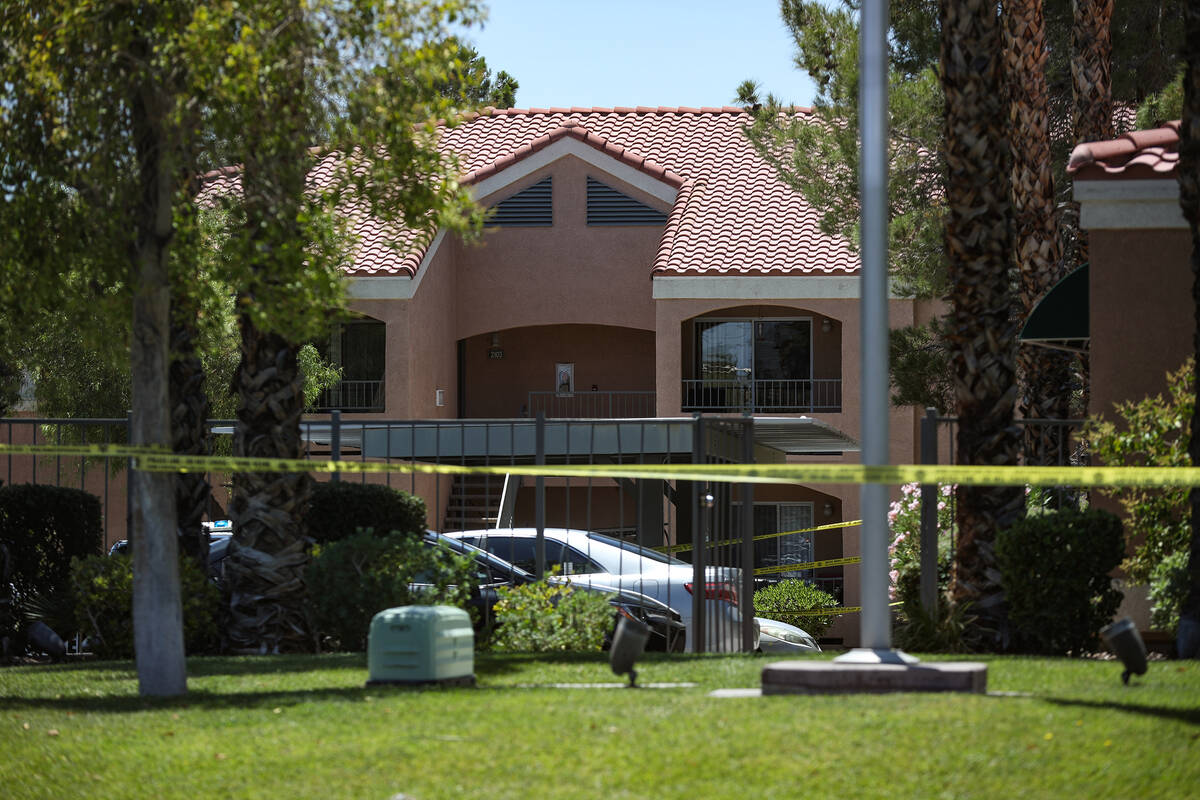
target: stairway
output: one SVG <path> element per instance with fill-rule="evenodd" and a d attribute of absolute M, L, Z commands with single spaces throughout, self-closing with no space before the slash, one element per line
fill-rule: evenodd
<path fill-rule="evenodd" d="M 504 481 L 503 476 L 478 475 L 459 475 L 454 477 L 444 519 L 443 529 L 448 531 L 461 530 L 479 530 L 494 527 L 499 513 Z"/>

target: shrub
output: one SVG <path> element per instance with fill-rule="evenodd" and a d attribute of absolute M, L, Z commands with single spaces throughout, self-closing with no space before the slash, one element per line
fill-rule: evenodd
<path fill-rule="evenodd" d="M 1095 509 L 1079 511 L 1069 509 L 1029 517 L 1000 532 L 996 541 L 996 555 L 1007 599 L 1014 646 L 1020 649 L 1049 654 L 1082 653 L 1093 647 L 1098 629 L 1111 620 L 1121 600 L 1121 592 L 1113 588 L 1109 573 L 1118 566 L 1124 554 L 1124 539 L 1120 520 L 1110 513 Z"/>
<path fill-rule="evenodd" d="M 75 599 L 76 619 L 79 632 L 89 640 L 91 650 L 100 658 L 132 658 L 134 654 L 132 610 L 133 580 L 131 558 L 123 557 L 91 556 L 74 560 L 71 565 L 71 588 Z M 215 652 L 219 645 L 218 616 L 220 612 L 220 591 L 191 559 L 182 556 L 179 561 L 185 647 L 188 654 Z"/>
<path fill-rule="evenodd" d="M 1149 599 L 1151 603 L 1151 624 L 1156 629 L 1166 631 L 1174 635 L 1178 628 L 1181 609 L 1186 598 L 1189 584 L 1188 562 L 1189 552 L 1186 548 L 1165 557 L 1153 570 L 1150 578 Z"/>
<path fill-rule="evenodd" d="M 599 651 L 603 646 L 605 637 L 613 627 L 614 611 L 603 593 L 575 590 L 568 584 L 549 583 L 543 581 L 516 587 L 501 587 L 498 591 L 500 598 L 495 607 L 497 628 L 492 643 L 493 649 L 518 652 Z"/>
<path fill-rule="evenodd" d="M 474 560 L 471 555 L 459 555 L 447 547 L 430 547 L 419 538 L 406 533 L 395 533 L 379 536 L 367 529 L 346 538 L 318 546 L 305 575 L 314 625 L 328 647 L 349 650 L 365 650 L 371 618 L 380 611 L 393 607 L 418 604 L 446 604 L 465 608 L 477 588 Z"/>
<path fill-rule="evenodd" d="M 1090 420 L 1085 432 L 1095 457 L 1111 466 L 1191 466 L 1188 450 L 1190 438 L 1190 421 L 1195 401 L 1192 379 L 1193 359 L 1188 359 L 1180 370 L 1167 375 L 1168 399 L 1158 395 L 1138 401 L 1116 404 L 1116 411 L 1122 421 L 1120 425 L 1094 418 Z M 1154 568 L 1174 552 L 1187 551 L 1190 540 L 1188 487 L 1132 486 L 1106 489 L 1106 493 L 1118 500 L 1125 512 L 1130 538 L 1138 543 L 1131 557 L 1122 565 L 1131 581 L 1149 583 Z"/>
<path fill-rule="evenodd" d="M 921 488 L 916 482 L 902 485 L 900 499 L 891 503 L 888 514 L 889 526 L 892 536 L 889 552 L 891 569 L 890 574 L 891 581 L 890 598 L 906 605 L 910 603 L 919 604 L 920 582 Z M 939 485 L 938 490 L 938 591 L 943 591 L 948 587 L 952 556 L 950 549 L 955 526 L 951 501 L 955 487 L 951 485 Z"/>
<path fill-rule="evenodd" d="M 419 537 L 425 531 L 426 509 L 423 499 L 405 492 L 380 485 L 343 482 L 314 484 L 305 521 L 308 534 L 317 544 L 347 539 L 361 529 L 373 529 L 380 537 L 396 531 Z"/>
<path fill-rule="evenodd" d="M 98 555 L 102 552 L 103 538 L 100 500 L 84 490 L 56 486 L 23 484 L 0 487 L 0 541 L 7 549 L 10 561 L 10 578 L 18 601 L 38 595 L 50 596 L 66 590 L 71 580 L 72 558 Z"/>
<path fill-rule="evenodd" d="M 822 609 L 837 607 L 837 601 L 833 596 L 802 580 L 788 579 L 756 591 L 754 595 L 754 608 L 757 616 L 792 624 L 802 628 L 815 638 L 819 638 L 833 623 L 833 615 L 816 613 Z"/>

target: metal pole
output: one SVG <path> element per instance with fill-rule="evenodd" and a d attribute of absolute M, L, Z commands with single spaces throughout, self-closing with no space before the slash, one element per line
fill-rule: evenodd
<path fill-rule="evenodd" d="M 692 650 L 697 653 L 705 653 L 705 626 L 704 622 L 706 593 L 705 556 L 704 521 L 706 517 L 705 497 L 707 496 L 707 484 L 697 483 L 692 485 L 698 490 L 692 492 L 692 554 L 693 562 L 692 599 L 693 625 L 690 635 L 692 639 Z M 697 464 L 704 463 L 704 455 L 707 449 L 704 443 L 704 420 L 698 416 L 694 423 L 693 463 Z"/>
<path fill-rule="evenodd" d="M 336 409 L 331 411 L 330 416 L 331 433 L 330 448 L 330 457 L 332 461 L 340 461 L 340 435 L 341 411 Z M 331 482 L 335 483 L 340 482 L 340 473 L 336 471 L 331 473 Z"/>
<path fill-rule="evenodd" d="M 862 462 L 868 466 L 888 464 L 888 415 L 889 411 L 887 273 L 887 141 L 888 135 L 887 54 L 888 0 L 864 0 L 860 26 L 860 90 L 859 99 L 862 151 L 859 188 L 862 211 L 861 242 L 862 434 Z M 891 648 L 890 610 L 888 605 L 889 567 L 887 534 L 888 486 L 871 482 L 861 488 L 861 647 L 841 658 L 847 661 L 900 661 L 900 657 Z"/>
<path fill-rule="evenodd" d="M 926 612 L 932 615 L 937 610 L 938 536 L 938 509 L 939 485 L 926 483 L 921 485 L 920 575 L 920 593 L 921 603 Z M 927 407 L 925 416 L 921 419 L 920 440 L 921 464 L 938 464 L 937 409 Z"/>
<path fill-rule="evenodd" d="M 740 488 L 741 501 L 739 530 L 741 538 L 740 563 L 742 579 L 742 584 L 739 588 L 739 604 L 742 626 L 742 650 L 750 653 L 754 648 L 754 606 L 753 602 L 754 586 L 753 499 L 753 483 L 743 483 Z M 748 416 L 744 421 L 742 463 L 754 463 L 754 419 Z"/>
<path fill-rule="evenodd" d="M 535 480 L 535 522 L 536 528 L 535 551 L 535 577 L 539 580 L 544 579 L 545 575 L 545 480 L 544 475 L 538 474 Z M 535 464 L 540 467 L 545 465 L 545 411 L 539 410 L 536 418 L 535 449 Z"/>

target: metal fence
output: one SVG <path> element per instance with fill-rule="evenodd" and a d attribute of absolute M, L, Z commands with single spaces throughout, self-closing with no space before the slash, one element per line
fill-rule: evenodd
<path fill-rule="evenodd" d="M 622 582 L 622 587 L 657 599 L 692 619 L 688 649 L 711 652 L 749 649 L 752 642 L 755 551 L 750 533 L 754 533 L 753 484 L 606 478 L 603 468 L 611 464 L 744 463 L 754 458 L 754 421 L 751 417 L 673 419 L 649 418 L 380 421 L 344 419 L 335 411 L 326 419 L 302 422 L 303 458 L 385 464 L 402 462 L 496 468 L 495 474 L 452 475 L 434 471 L 314 473 L 314 479 L 384 484 L 425 498 L 432 527 L 442 532 L 475 529 L 529 528 L 541 532 L 535 571 L 566 567 L 575 571 L 573 581 L 587 580 L 587 576 L 546 533 L 561 529 L 608 533 L 609 539 L 599 537 L 574 545 L 591 570 L 615 571 L 604 563 L 615 545 L 620 559 L 651 559 L 658 573 L 647 571 Z M 106 542 L 122 538 L 128 526 L 127 462 L 124 458 L 6 454 L 3 479 L 10 483 L 45 483 L 86 489 L 101 499 Z M 0 418 L 0 441 L 17 444 L 109 444 L 127 442 L 128 419 Z M 506 465 L 577 464 L 596 466 L 596 475 L 582 478 L 519 477 L 503 472 Z M 223 519 L 234 487 L 229 475 L 211 474 L 210 519 Z M 210 420 L 212 451 L 230 455 L 235 420 Z M 650 549 L 688 546 L 677 560 Z M 623 573 L 629 564 L 621 562 L 614 570 Z"/>
<path fill-rule="evenodd" d="M 1031 445 L 1036 439 L 1042 443 L 1037 466 L 1086 466 L 1090 464 L 1090 454 L 1087 442 L 1082 433 L 1086 419 L 1016 419 L 1014 423 L 1020 431 L 1025 452 L 1031 452 Z M 922 605 L 931 609 L 936 602 L 938 518 L 938 503 L 949 503 L 952 517 L 955 511 L 956 497 L 954 491 L 945 497 L 934 484 L 922 484 L 921 489 L 921 589 Z M 922 464 L 958 463 L 957 433 L 959 421 L 958 417 L 940 416 L 934 408 L 928 408 L 921 419 L 920 434 L 920 460 Z M 1073 487 L 1057 485 L 1039 495 L 1048 506 L 1058 507 L 1079 505 L 1080 493 Z M 956 530 L 952 527 L 950 531 L 950 549 L 954 551 Z"/>
<path fill-rule="evenodd" d="M 690 379 L 682 381 L 682 407 L 684 411 L 717 412 L 742 411 L 753 413 L 792 413 L 841 412 L 841 379 L 813 379 L 799 380 L 734 378 L 730 379 Z"/>

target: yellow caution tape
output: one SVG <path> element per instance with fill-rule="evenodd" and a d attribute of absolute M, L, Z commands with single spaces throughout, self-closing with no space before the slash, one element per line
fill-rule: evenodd
<path fill-rule="evenodd" d="M 802 533 L 832 530 L 861 525 L 861 519 L 847 522 L 832 523 L 814 527 L 776 533 L 757 535 L 751 538 L 754 542 Z M 667 554 L 690 551 L 693 547 L 691 543 L 651 548 L 656 551 Z M 741 543 L 741 538 L 728 539 L 707 543 L 706 547 L 710 548 Z"/>
<path fill-rule="evenodd" d="M 1057 467 L 952 465 L 758 464 L 592 464 L 473 466 L 417 462 L 329 461 L 316 460 L 178 455 L 155 449 L 120 445 L 67 445 L 41 446 L 0 444 L 0 454 L 136 457 L 136 467 L 145 471 L 190 472 L 336 472 L 371 473 L 482 474 L 560 477 L 599 477 L 766 483 L 792 483 L 812 485 L 877 483 L 891 485 L 914 483 L 1014 486 L 1022 485 L 1095 487 L 1100 486 L 1200 486 L 1200 467 Z"/>
<path fill-rule="evenodd" d="M 861 557 L 846 557 L 842 558 L 792 564 L 787 564 L 758 568 L 753 571 L 755 575 L 775 574 L 784 572 L 804 570 L 861 563 Z"/>

